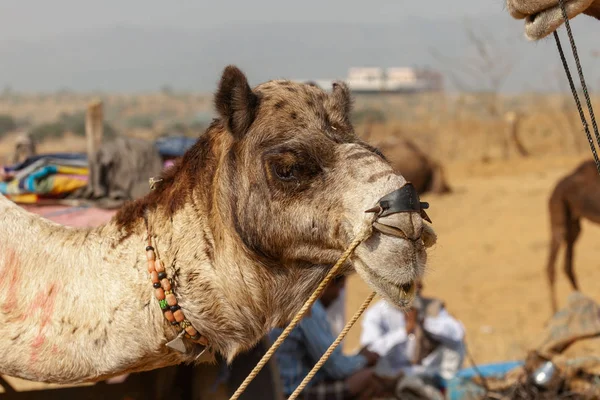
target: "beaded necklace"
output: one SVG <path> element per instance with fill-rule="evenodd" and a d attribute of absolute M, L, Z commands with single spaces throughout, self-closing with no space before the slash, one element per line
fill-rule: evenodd
<path fill-rule="evenodd" d="M 172 326 L 178 328 L 179 332 L 178 336 L 173 340 L 165 345 L 183 353 L 187 353 L 182 337 L 184 337 L 199 345 L 206 347 L 208 344 L 208 339 L 200 334 L 185 317 L 183 311 L 178 304 L 177 299 L 172 289 L 172 282 L 167 276 L 163 263 L 157 257 L 149 235 L 146 250 L 146 256 L 148 264 L 148 270 L 152 284 L 155 290 L 154 295 L 157 300 L 165 318 Z"/>
<path fill-rule="evenodd" d="M 166 320 L 179 331 L 177 337 L 165 345 L 183 353 L 187 353 L 183 337 L 187 338 L 194 343 L 203 347 L 200 353 L 197 357 L 199 357 L 205 352 L 208 345 L 208 339 L 200 334 L 185 317 L 183 311 L 179 305 L 176 297 L 173 291 L 172 281 L 167 277 L 164 264 L 157 258 L 155 250 L 152 244 L 152 238 L 147 218 L 146 216 L 145 220 L 148 236 L 148 240 L 146 249 L 147 267 L 152 284 L 155 290 L 154 294 Z M 151 190 L 155 190 L 155 183 L 162 181 L 154 178 L 150 178 L 150 186 Z"/>

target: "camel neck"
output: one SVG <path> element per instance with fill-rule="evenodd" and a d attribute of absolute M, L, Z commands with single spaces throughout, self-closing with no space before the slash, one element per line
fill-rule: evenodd
<path fill-rule="evenodd" d="M 3 223 L 12 228 L 0 230 L 0 336 L 8 339 L 0 340 L 0 362 L 7 374 L 37 381 L 54 382 L 79 382 L 99 379 L 109 373 L 130 372 L 169 365 L 183 361 L 182 355 L 166 348 L 164 344 L 175 336 L 176 331 L 166 323 L 153 294 L 152 284 L 148 277 L 144 236 L 136 231 L 125 240 L 119 242 L 119 232 L 113 222 L 94 229 L 85 229 L 65 227 L 29 213 L 2 197 L 0 201 L 0 213 L 3 217 Z M 73 367 L 56 369 L 57 358 Z"/>

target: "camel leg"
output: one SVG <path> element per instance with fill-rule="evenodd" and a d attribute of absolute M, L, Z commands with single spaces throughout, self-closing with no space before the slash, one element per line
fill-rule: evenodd
<path fill-rule="evenodd" d="M 579 220 L 573 220 L 568 223 L 567 228 L 566 242 L 565 263 L 565 272 L 574 290 L 579 290 L 579 288 L 573 267 L 574 245 L 581 231 L 580 222 Z"/>
<path fill-rule="evenodd" d="M 550 292 L 552 309 L 553 313 L 556 313 L 557 309 L 557 302 L 555 290 L 556 272 L 555 268 L 556 264 L 556 260 L 561 243 L 563 239 L 563 235 L 553 229 L 551 240 L 550 249 L 547 266 L 547 273 Z"/>

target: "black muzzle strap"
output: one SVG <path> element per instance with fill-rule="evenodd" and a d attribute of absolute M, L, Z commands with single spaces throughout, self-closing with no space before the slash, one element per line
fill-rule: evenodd
<path fill-rule="evenodd" d="M 431 223 L 431 221 L 425 210 L 429 208 L 429 203 L 420 201 L 418 194 L 414 187 L 411 183 L 407 183 L 402 187 L 382 197 L 379 201 L 377 206 L 365 211 L 366 212 L 374 212 L 378 214 L 378 217 L 384 217 L 392 214 L 404 212 L 419 212 L 423 219 Z"/>

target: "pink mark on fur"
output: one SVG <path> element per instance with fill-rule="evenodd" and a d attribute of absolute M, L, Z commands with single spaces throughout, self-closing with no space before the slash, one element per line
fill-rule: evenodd
<path fill-rule="evenodd" d="M 44 329 L 51 321 L 54 310 L 55 301 L 58 291 L 57 284 L 53 283 L 47 293 L 45 290 L 39 291 L 24 317 L 26 318 L 33 318 L 35 313 L 38 308 L 41 312 L 40 320 L 38 328 L 38 333 L 31 345 L 30 363 L 33 364 L 37 361 L 39 354 L 46 342 L 46 337 L 44 333 Z M 52 352 L 54 353 L 56 345 L 52 346 Z"/>
<path fill-rule="evenodd" d="M 6 257 L 4 260 L 3 267 L 0 274 L 0 293 L 5 293 L 4 302 L 2 309 L 6 314 L 13 312 L 18 304 L 18 292 L 21 275 L 19 270 L 20 262 L 15 251 L 11 249 L 6 249 Z M 7 290 L 3 290 L 5 286 L 9 286 Z"/>
<path fill-rule="evenodd" d="M 55 282 L 50 287 L 47 293 L 44 289 L 38 293 L 28 311 L 27 315 L 30 316 L 38 309 L 41 309 L 42 314 L 41 317 L 41 327 L 42 329 L 50 322 L 53 312 L 55 300 L 58 292 L 57 285 Z"/>
<path fill-rule="evenodd" d="M 41 348 L 45 342 L 46 338 L 43 334 L 39 333 L 35 338 L 31 346 L 30 363 L 33 363 L 37 362 L 39 354 Z"/>
<path fill-rule="evenodd" d="M 40 352 L 46 343 L 46 337 L 44 330 L 51 321 L 53 315 L 56 297 L 59 290 L 57 283 L 52 283 L 49 289 L 43 289 L 39 291 L 25 313 L 17 315 L 13 315 L 18 312 L 17 307 L 19 304 L 19 289 L 21 281 L 20 262 L 18 255 L 13 249 L 4 249 L 4 259 L 0 259 L 0 295 L 0 299 L 5 299 L 0 309 L 5 313 L 11 315 L 11 319 L 19 321 L 24 321 L 35 318 L 36 311 L 40 310 L 40 319 L 37 325 L 38 331 L 31 345 L 30 363 L 34 364 L 37 360 Z M 58 352 L 58 349 L 53 346 L 52 353 Z"/>

